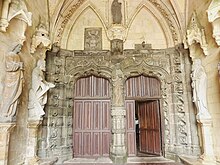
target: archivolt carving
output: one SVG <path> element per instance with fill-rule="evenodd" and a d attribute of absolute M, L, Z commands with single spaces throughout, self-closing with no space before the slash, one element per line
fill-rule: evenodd
<path fill-rule="evenodd" d="M 79 5 L 80 7 L 82 3 L 86 1 L 84 0 L 78 0 L 78 2 L 74 4 L 68 12 L 64 17 L 63 21 L 62 21 L 56 34 L 56 42 L 59 42 L 61 38 L 66 25 L 69 20 L 73 14 L 79 7 Z"/>
<path fill-rule="evenodd" d="M 176 25 L 176 21 L 172 19 L 174 18 L 171 17 L 173 17 L 170 12 L 167 12 L 165 8 L 159 3 L 158 2 L 157 0 L 148 0 L 159 10 L 166 20 L 167 24 L 168 23 L 170 31 L 171 31 L 175 45 L 178 43 L 180 39 L 178 35 L 179 33 L 176 26 L 174 25 Z"/>

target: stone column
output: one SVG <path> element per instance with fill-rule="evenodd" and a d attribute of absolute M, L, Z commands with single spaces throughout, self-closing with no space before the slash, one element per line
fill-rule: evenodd
<path fill-rule="evenodd" d="M 124 100 L 124 77 L 122 72 L 119 68 L 119 64 L 116 64 L 116 68 L 113 72 L 113 76 L 112 81 L 113 79 L 112 98 L 112 109 L 111 113 L 112 119 L 112 142 L 110 150 L 110 156 L 113 162 L 117 164 L 125 163 L 127 158 L 127 153 L 125 143 L 125 116 L 126 114 Z"/>
<path fill-rule="evenodd" d="M 13 129 L 14 128 L 16 124 L 14 123 L 0 123 L 0 165 L 7 165 L 8 159 L 8 154 L 9 144 L 10 134 Z"/>
<path fill-rule="evenodd" d="M 0 23 L 0 31 L 5 32 L 6 32 L 6 28 L 7 28 L 9 23 L 8 22 L 8 17 L 9 5 L 11 2 L 11 0 L 3 0 L 3 4 L 1 16 Z"/>
<path fill-rule="evenodd" d="M 36 163 L 40 160 L 39 159 L 36 154 L 37 154 L 37 134 L 39 125 L 43 122 L 40 120 L 33 121 L 35 120 L 32 121 L 28 121 L 27 128 L 28 126 L 28 132 L 27 143 L 26 154 L 25 161 L 25 165 L 31 165 L 29 164 L 33 165 L 38 164 Z"/>
<path fill-rule="evenodd" d="M 197 118 L 197 122 L 198 122 L 201 128 L 202 137 L 203 153 L 200 157 L 203 161 L 203 163 L 212 164 L 210 163 L 215 162 L 215 158 L 214 154 L 213 143 L 212 137 L 211 130 L 212 121 L 211 118 L 208 119 L 204 118 Z"/>

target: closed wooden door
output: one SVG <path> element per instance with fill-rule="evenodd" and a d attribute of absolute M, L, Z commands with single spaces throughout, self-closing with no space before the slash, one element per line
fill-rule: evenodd
<path fill-rule="evenodd" d="M 74 109 L 73 118 L 73 143 L 74 157 L 83 157 L 85 158 L 90 157 L 109 156 L 110 138 L 110 109 L 109 86 L 109 82 L 105 79 L 91 76 L 86 78 L 83 78 L 77 81 L 75 89 Z"/>
<path fill-rule="evenodd" d="M 138 105 L 139 126 L 139 148 L 140 152 L 157 155 L 161 155 L 162 154 L 161 149 L 161 139 L 160 122 L 159 103 L 159 101 L 155 100 L 153 101 L 139 102 Z"/>

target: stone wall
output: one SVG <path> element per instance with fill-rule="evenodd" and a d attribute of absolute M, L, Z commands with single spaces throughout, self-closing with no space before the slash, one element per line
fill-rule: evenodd
<path fill-rule="evenodd" d="M 20 19 L 14 18 L 10 21 L 9 25 L 6 32 L 0 32 L 0 48 L 1 52 L 0 61 L 0 73 L 1 85 L 4 79 L 5 73 L 5 56 L 19 41 L 25 35 L 25 41 L 22 48 L 20 55 L 21 60 L 24 64 L 24 81 L 22 93 L 20 97 L 19 105 L 17 110 L 16 125 L 11 133 L 9 151 L 9 158 L 8 164 L 23 164 L 25 160 L 26 149 L 27 145 L 27 117 L 28 111 L 27 107 L 28 101 L 28 96 L 31 83 L 31 74 L 33 67 L 34 69 L 36 59 L 36 55 L 30 54 L 31 38 L 35 31 L 35 27 L 39 24 L 39 18 L 41 15 L 41 20 L 46 21 L 48 20 L 47 16 L 47 7 L 46 0 L 38 1 L 34 2 L 30 1 L 25 2 L 27 7 L 28 11 L 33 13 L 32 18 L 32 26 L 27 27 L 27 23 L 26 23 Z M 0 92 L 2 92 L 2 87 L 0 84 Z M 2 0 L 0 3 L 0 9 L 2 6 Z"/>
<path fill-rule="evenodd" d="M 220 161 L 220 155 L 219 157 L 220 149 L 220 144 L 218 139 L 219 139 L 220 134 L 218 130 L 220 129 L 220 87 L 218 79 L 218 71 L 217 67 L 220 60 L 220 50 L 212 36 L 212 28 L 211 23 L 208 22 L 208 17 L 207 12 L 205 12 L 208 8 L 211 1 L 207 0 L 199 1 L 201 0 L 195 0 L 190 2 L 190 9 L 189 13 L 190 13 L 194 10 L 197 12 L 198 18 L 201 24 L 205 29 L 206 39 L 207 37 L 209 55 L 205 56 L 198 44 L 196 50 L 196 57 L 202 59 L 202 63 L 205 68 L 207 74 L 208 80 L 208 88 L 207 93 L 208 105 L 208 109 L 211 114 L 213 122 L 212 132 L 213 136 L 215 155 L 216 156 L 218 161 Z"/>

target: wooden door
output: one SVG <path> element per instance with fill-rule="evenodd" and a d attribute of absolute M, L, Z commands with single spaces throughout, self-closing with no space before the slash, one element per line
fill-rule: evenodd
<path fill-rule="evenodd" d="M 161 149 L 161 139 L 160 122 L 159 103 L 159 101 L 155 100 L 153 101 L 139 102 L 138 105 L 139 126 L 140 131 L 139 138 L 139 148 L 140 152 L 157 155 L 161 155 L 162 154 Z"/>
<path fill-rule="evenodd" d="M 133 100 L 126 100 L 125 104 L 126 106 L 126 132 L 127 138 L 126 140 L 127 144 L 128 156 L 135 156 L 136 154 L 136 138 L 135 121 L 135 101 Z"/>
<path fill-rule="evenodd" d="M 77 81 L 75 89 L 74 109 L 73 118 L 73 143 L 74 157 L 83 157 L 85 158 L 90 157 L 109 156 L 110 139 L 111 135 L 110 130 L 110 104 L 109 91 L 108 93 L 109 88 L 109 84 L 107 80 L 102 78 L 99 78 L 92 76 L 85 78 L 83 78 Z"/>

